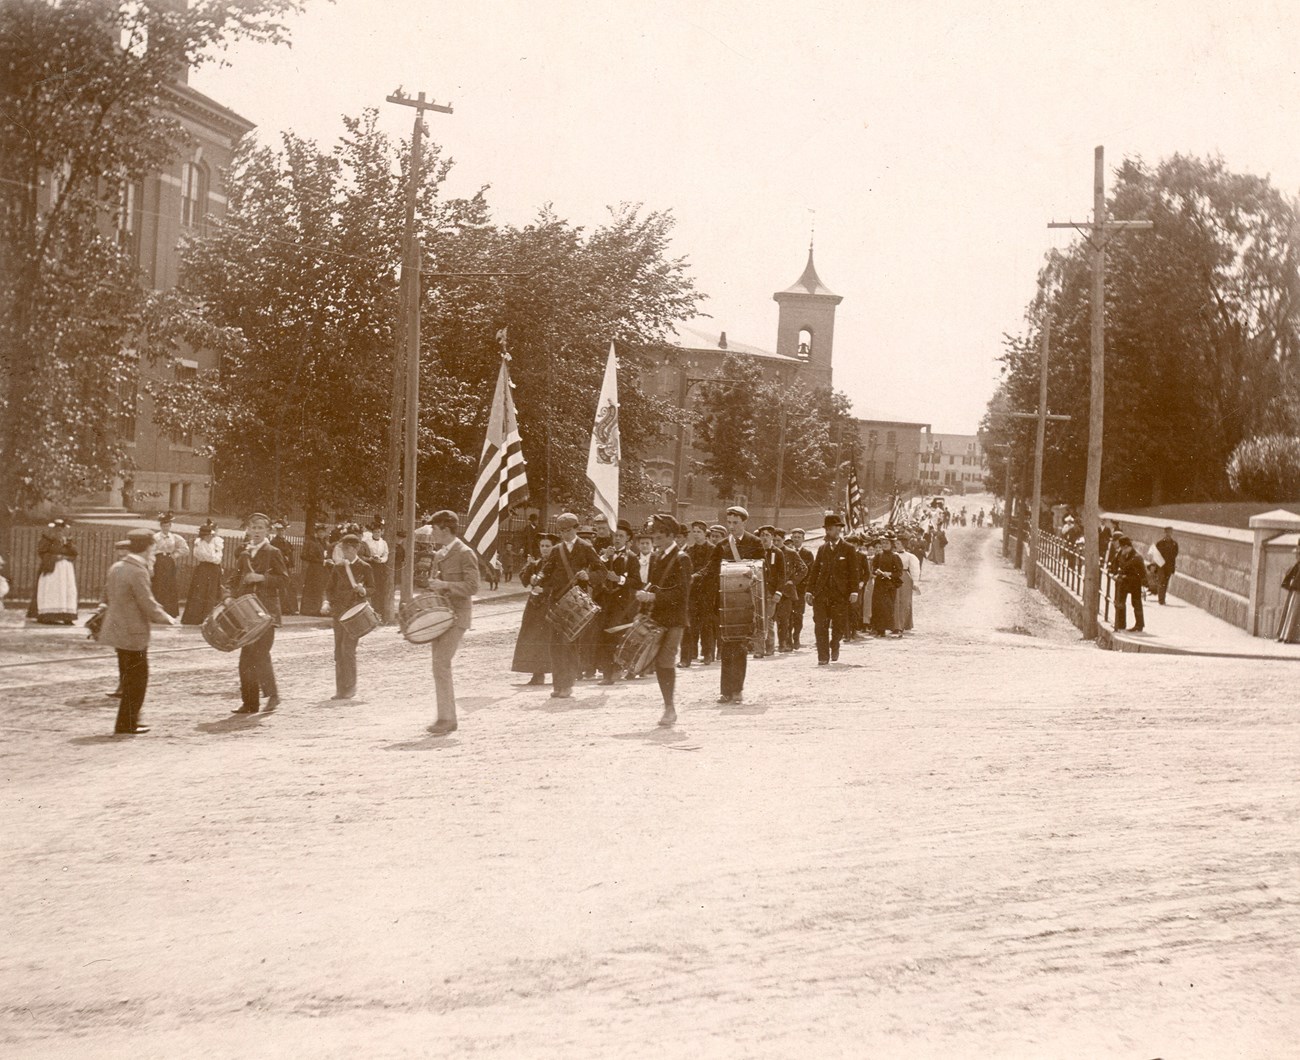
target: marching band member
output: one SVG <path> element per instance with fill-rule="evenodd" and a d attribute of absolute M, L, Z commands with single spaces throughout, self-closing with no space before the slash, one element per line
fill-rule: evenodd
<path fill-rule="evenodd" d="M 603 611 L 592 624 L 599 626 L 600 636 L 598 655 L 598 667 L 602 673 L 601 684 L 608 685 L 615 683 L 619 669 L 615 656 L 624 631 L 609 634 L 608 629 L 627 625 L 635 619 L 637 611 L 637 593 L 645 584 L 639 574 L 639 564 L 629 547 L 632 530 L 631 523 L 620 519 L 608 555 L 602 557 L 608 569 L 606 583 L 595 598 Z"/>
<path fill-rule="evenodd" d="M 453 615 L 453 626 L 432 642 L 432 663 L 437 705 L 437 720 L 428 730 L 435 735 L 443 735 L 456 731 L 458 723 L 451 664 L 452 659 L 472 621 L 472 599 L 479 589 L 478 557 L 472 548 L 458 537 L 460 524 L 458 515 L 450 510 L 440 510 L 432 516 L 429 523 L 435 549 L 428 588 L 446 593 L 450 601 Z"/>
<path fill-rule="evenodd" d="M 758 643 L 760 650 L 755 652 L 755 658 L 761 658 L 775 653 L 776 645 L 775 631 L 777 623 L 777 612 L 785 599 L 786 581 L 784 551 L 778 546 L 777 531 L 774 526 L 766 525 L 759 528 L 758 534 L 763 550 L 763 561 L 766 626 Z"/>
<path fill-rule="evenodd" d="M 827 513 L 824 520 L 825 540 L 816 555 L 807 582 L 806 602 L 812 604 L 815 635 L 819 666 L 838 660 L 840 645 L 849 632 L 850 609 L 858 604 L 860 577 L 857 551 L 840 537 L 844 521 L 835 513 Z"/>
<path fill-rule="evenodd" d="M 721 562 L 763 558 L 763 547 L 758 538 L 744 529 L 749 514 L 746 509 L 738 505 L 727 508 L 725 515 L 727 536 L 718 544 L 710 561 L 710 572 L 713 579 L 719 579 Z M 743 696 L 750 642 L 747 638 L 742 641 L 721 642 L 719 649 L 721 663 L 719 703 L 741 703 Z M 720 616 L 721 600 L 715 606 L 715 613 Z"/>
<path fill-rule="evenodd" d="M 271 522 L 268 516 L 258 512 L 249 517 L 247 528 L 248 542 L 238 556 L 236 569 L 228 589 L 227 599 L 250 592 L 255 594 L 262 605 L 274 620 L 266 633 L 240 650 L 239 668 L 241 707 L 232 712 L 238 714 L 252 714 L 260 712 L 260 695 L 266 694 L 265 713 L 275 712 L 280 702 L 271 654 L 276 629 L 281 623 L 280 587 L 288 575 L 284 557 L 269 541 Z"/>
<path fill-rule="evenodd" d="M 543 565 L 540 584 L 545 590 L 549 609 L 554 608 L 573 585 L 588 590 L 594 577 L 601 577 L 608 572 L 593 546 L 577 537 L 578 517 L 566 511 L 555 520 L 560 541 Z M 579 666 L 579 644 L 569 641 L 552 623 L 550 644 L 553 679 L 552 698 L 566 699 L 571 697 Z"/>
<path fill-rule="evenodd" d="M 355 535 L 349 534 L 340 539 L 342 561 L 331 568 L 326 592 L 330 603 L 331 622 L 333 630 L 336 690 L 333 700 L 348 700 L 354 698 L 357 688 L 357 670 L 356 653 L 358 641 L 341 623 L 341 618 L 350 608 L 372 596 L 374 589 L 374 579 L 370 564 L 357 560 L 361 539 Z"/>
<path fill-rule="evenodd" d="M 789 548 L 798 558 L 805 568 L 805 577 L 796 587 L 795 597 L 791 602 L 791 645 L 794 650 L 802 647 L 801 638 L 806 605 L 805 601 L 815 556 L 804 544 L 806 534 L 802 528 L 794 528 L 789 532 L 788 539 Z"/>
<path fill-rule="evenodd" d="M 187 625 L 201 625 L 212 610 L 222 600 L 221 568 L 224 552 L 224 539 L 217 533 L 215 524 L 209 519 L 200 528 L 191 550 L 195 565 L 187 593 L 182 622 Z"/>
<path fill-rule="evenodd" d="M 697 658 L 706 663 L 711 662 L 714 654 L 714 644 L 711 638 L 705 644 L 706 632 L 702 604 L 702 594 L 697 594 L 694 590 L 712 552 L 712 547 L 706 539 L 708 524 L 701 520 L 695 520 L 690 524 L 685 551 L 692 568 L 692 591 L 690 595 L 686 626 L 682 643 L 681 660 L 678 664 L 679 668 L 688 669 Z"/>
<path fill-rule="evenodd" d="M 177 580 L 176 557 L 187 550 L 186 542 L 180 535 L 172 532 L 174 514 L 170 511 L 158 515 L 160 529 L 155 535 L 155 549 L 153 561 L 152 592 L 159 604 L 172 616 L 180 614 Z"/>
<path fill-rule="evenodd" d="M 674 517 L 666 514 L 657 514 L 651 519 L 656 553 L 650 565 L 649 580 L 645 588 L 636 593 L 637 600 L 650 606 L 650 619 L 664 628 L 664 633 L 653 663 L 664 707 L 658 726 L 669 727 L 675 723 L 675 666 L 680 648 L 688 608 L 691 572 L 690 560 L 675 539 L 682 527 Z"/>

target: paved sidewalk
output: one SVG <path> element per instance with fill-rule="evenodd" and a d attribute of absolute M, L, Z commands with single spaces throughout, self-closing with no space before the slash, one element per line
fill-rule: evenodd
<path fill-rule="evenodd" d="M 1159 605 L 1153 598 L 1144 602 L 1145 629 L 1141 632 L 1115 632 L 1109 623 L 1100 623 L 1098 642 L 1104 648 L 1118 651 L 1274 660 L 1300 661 L 1300 644 L 1284 644 L 1267 637 L 1255 637 L 1185 601 L 1168 594 L 1166 606 Z"/>

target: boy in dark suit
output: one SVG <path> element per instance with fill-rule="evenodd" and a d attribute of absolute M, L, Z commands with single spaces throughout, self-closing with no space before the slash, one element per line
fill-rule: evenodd
<path fill-rule="evenodd" d="M 691 572 L 691 561 L 677 540 L 682 528 L 672 515 L 656 514 L 651 521 L 656 553 L 651 561 L 649 584 L 636 595 L 641 603 L 650 605 L 650 619 L 664 628 L 664 634 L 653 663 L 664 706 L 659 726 L 668 727 L 675 723 L 675 667 L 687 618 Z"/>

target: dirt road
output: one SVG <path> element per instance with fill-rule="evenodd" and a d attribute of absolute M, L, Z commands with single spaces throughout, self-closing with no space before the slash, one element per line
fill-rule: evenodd
<path fill-rule="evenodd" d="M 462 728 L 435 739 L 428 655 L 381 631 L 361 645 L 363 701 L 334 705 L 327 633 L 305 634 L 279 664 L 286 704 L 276 716 L 234 720 L 233 658 L 211 653 L 156 677 L 145 710 L 149 736 L 114 740 L 103 673 L 8 679 L 1 709 L 4 805 L 0 1049 L 6 1056 L 203 1057 L 1125 1056 L 1293 1056 L 1300 1036 L 1299 726 L 1291 665 L 1107 653 L 1092 647 L 1001 564 L 993 530 L 955 529 L 944 567 L 925 566 L 914 636 L 845 647 L 840 664 L 818 669 L 810 651 L 751 664 L 744 706 L 717 707 L 717 667 L 681 675 L 678 728 L 657 731 L 658 697 L 651 681 L 580 687 L 573 701 L 555 701 L 506 672 L 514 617 L 484 615 L 458 656 Z"/>

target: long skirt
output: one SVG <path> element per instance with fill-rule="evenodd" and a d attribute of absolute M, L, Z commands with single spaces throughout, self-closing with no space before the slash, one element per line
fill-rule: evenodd
<path fill-rule="evenodd" d="M 896 592 L 894 629 L 911 630 L 913 626 L 913 609 L 912 605 L 913 589 L 913 581 L 909 571 L 905 570 Z"/>
<path fill-rule="evenodd" d="M 1279 642 L 1292 643 L 1300 642 L 1300 592 L 1294 591 L 1288 591 L 1284 606 L 1280 616 L 1276 638 Z"/>
<path fill-rule="evenodd" d="M 221 570 L 220 565 L 212 562 L 202 562 L 197 565 L 191 578 L 182 620 L 184 625 L 201 625 L 213 609 L 222 600 Z"/>
<path fill-rule="evenodd" d="M 873 632 L 879 633 L 898 628 L 895 624 L 895 613 L 896 587 L 877 578 L 872 598 L 871 625 Z"/>
<path fill-rule="evenodd" d="M 534 674 L 550 673 L 552 669 L 549 644 L 551 636 L 551 630 L 546 618 L 545 596 L 530 596 L 525 607 L 511 665 L 512 672 Z"/>
<path fill-rule="evenodd" d="M 936 564 L 943 565 L 945 561 L 944 557 L 945 547 L 936 536 L 931 543 L 929 553 L 929 557 L 930 561 Z"/>
<path fill-rule="evenodd" d="M 154 566 L 151 583 L 151 587 L 154 597 L 167 613 L 175 617 L 180 613 L 177 582 L 176 563 L 170 555 L 155 555 Z"/>
<path fill-rule="evenodd" d="M 47 624 L 72 624 L 76 619 L 78 607 L 78 596 L 74 566 L 70 559 L 61 557 L 56 560 L 53 572 L 40 576 L 37 589 L 36 608 L 38 621 Z"/>
<path fill-rule="evenodd" d="M 303 563 L 304 572 L 303 589 L 300 606 L 300 614 L 310 616 L 319 616 L 321 612 L 326 577 L 324 563 Z"/>

